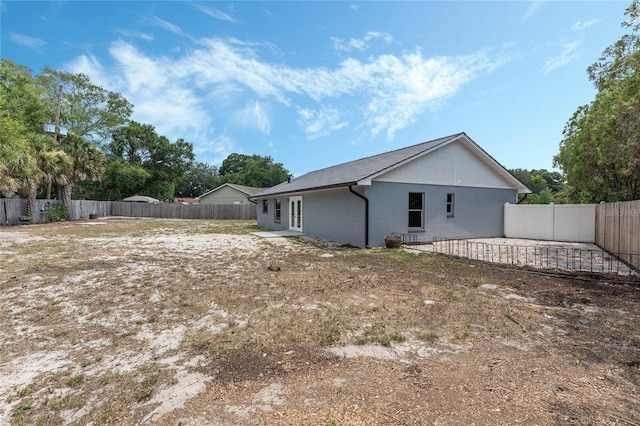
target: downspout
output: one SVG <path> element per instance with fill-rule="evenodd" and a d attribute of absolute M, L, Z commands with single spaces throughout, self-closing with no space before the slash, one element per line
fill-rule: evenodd
<path fill-rule="evenodd" d="M 516 204 L 520 204 L 524 203 L 527 199 L 528 193 L 525 193 L 523 198 L 516 203 Z"/>
<path fill-rule="evenodd" d="M 369 248 L 369 201 L 367 197 L 358 193 L 352 189 L 352 185 L 351 184 L 348 188 L 351 193 L 364 200 L 365 202 L 365 248 Z"/>

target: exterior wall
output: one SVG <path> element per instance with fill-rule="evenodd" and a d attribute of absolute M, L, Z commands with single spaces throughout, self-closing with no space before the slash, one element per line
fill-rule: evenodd
<path fill-rule="evenodd" d="M 288 222 L 289 213 L 288 206 L 288 197 L 282 197 L 268 198 L 267 201 L 268 205 L 268 209 L 266 213 L 263 213 L 263 199 L 258 199 L 256 204 L 257 210 L 257 224 L 259 227 L 276 230 L 285 230 L 289 229 Z M 281 218 L 280 222 L 275 222 L 275 203 L 276 199 L 281 200 Z"/>
<path fill-rule="evenodd" d="M 500 237 L 504 235 L 504 205 L 508 202 L 514 203 L 517 198 L 516 190 L 411 184 L 403 184 L 384 182 L 375 182 L 370 186 L 353 188 L 369 198 L 369 247 L 377 247 L 384 246 L 384 237 L 394 232 L 415 235 L 419 241 L 431 241 L 433 237 L 459 238 L 466 237 Z M 334 241 L 365 248 L 365 202 L 345 188 L 331 190 L 303 193 L 303 233 Z M 257 202 L 257 222 L 260 227 L 278 230 L 288 230 L 288 197 L 281 198 L 281 223 L 274 222 L 274 210 L 275 202 L 273 198 L 268 199 L 268 210 L 266 214 L 262 212 L 262 199 Z M 417 232 L 410 232 L 408 226 L 408 192 L 421 192 L 425 193 L 424 222 L 424 230 Z M 447 217 L 446 205 L 448 192 L 454 194 L 454 217 Z"/>
<path fill-rule="evenodd" d="M 509 182 L 479 157 L 458 141 L 454 142 L 436 150 L 409 163 L 376 177 L 374 181 L 381 182 L 406 183 L 407 182 L 432 185 L 445 185 L 488 188 L 512 189 L 514 184 Z"/>
<path fill-rule="evenodd" d="M 232 188 L 227 186 L 224 186 L 213 192 L 200 198 L 199 203 L 202 204 L 249 204 L 250 202 L 247 197 L 247 194 L 243 193 Z"/>
<path fill-rule="evenodd" d="M 370 199 L 370 231 L 369 246 L 374 247 L 384 245 L 384 237 L 394 232 L 415 235 L 418 241 L 430 241 L 435 237 L 455 238 L 470 237 L 500 237 L 504 235 L 504 204 L 508 202 L 514 203 L 517 199 L 516 189 L 475 188 L 456 186 L 447 186 L 374 182 L 371 186 L 366 188 L 365 195 Z M 408 192 L 424 192 L 424 231 L 410 232 L 408 226 Z M 448 193 L 454 193 L 454 217 L 447 217 L 446 205 Z"/>
<path fill-rule="evenodd" d="M 365 244 L 365 204 L 364 200 L 349 192 L 348 187 L 329 191 L 322 191 L 303 194 L 303 232 L 312 235 L 325 239 L 364 248 Z"/>
<path fill-rule="evenodd" d="M 329 240 L 364 248 L 365 244 L 365 201 L 348 191 L 348 187 L 334 190 L 309 192 L 300 194 L 303 201 L 302 205 L 303 233 Z M 257 218 L 258 226 L 276 230 L 284 230 L 289 229 L 289 209 L 288 196 L 281 199 L 281 223 L 274 221 L 275 198 L 268 198 L 268 213 L 263 213 L 262 199 L 258 199 L 257 210 L 258 208 Z"/>

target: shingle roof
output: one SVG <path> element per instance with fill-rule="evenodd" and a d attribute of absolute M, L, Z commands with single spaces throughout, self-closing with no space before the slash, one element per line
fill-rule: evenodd
<path fill-rule="evenodd" d="M 264 190 L 249 198 L 255 198 L 272 195 L 347 186 L 356 184 L 381 173 L 392 169 L 397 166 L 438 147 L 446 144 L 463 136 L 494 164 L 502 170 L 507 178 L 511 178 L 525 189 L 526 187 L 509 174 L 502 166 L 468 138 L 465 133 L 459 133 L 384 153 L 310 172 L 299 177 Z"/>

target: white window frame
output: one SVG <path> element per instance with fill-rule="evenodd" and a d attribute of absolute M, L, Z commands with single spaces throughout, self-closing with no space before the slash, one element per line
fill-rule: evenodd
<path fill-rule="evenodd" d="M 274 222 L 276 223 L 280 223 L 281 221 L 281 200 L 277 199 L 275 200 L 274 201 Z"/>
<path fill-rule="evenodd" d="M 454 217 L 455 213 L 455 194 L 453 193 L 447 193 L 446 206 L 446 211 L 447 217 Z"/>
<path fill-rule="evenodd" d="M 424 230 L 425 214 L 424 216 L 425 198 L 425 192 L 408 192 L 408 215 L 407 217 L 408 221 L 407 223 L 409 231 L 415 231 Z M 419 226 L 412 226 L 412 218 L 418 211 L 420 214 L 420 222 Z M 412 195 L 415 194 L 420 195 L 421 206 L 412 205 Z"/>

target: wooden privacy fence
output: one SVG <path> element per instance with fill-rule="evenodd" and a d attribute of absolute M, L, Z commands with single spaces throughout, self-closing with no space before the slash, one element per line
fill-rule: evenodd
<path fill-rule="evenodd" d="M 148 204 L 144 203 L 83 200 L 72 200 L 69 215 L 71 220 L 87 219 L 93 216 L 99 217 L 114 216 L 137 217 L 172 218 L 179 219 L 222 219 L 257 220 L 256 204 L 219 205 Z M 21 199 L 0 199 L 0 225 L 16 225 L 21 223 L 21 219 L 26 213 L 27 200 Z M 36 207 L 31 223 L 41 223 L 49 220 L 43 212 L 48 203 L 60 203 L 56 200 L 36 200 Z"/>
<path fill-rule="evenodd" d="M 614 254 L 637 269 L 640 269 L 640 260 L 638 254 L 640 251 L 640 200 L 635 201 L 608 203 L 601 203 L 596 207 L 595 236 L 597 245 Z"/>
<path fill-rule="evenodd" d="M 184 219 L 224 219 L 257 220 L 257 210 L 255 204 L 223 204 L 219 205 L 213 204 L 192 205 L 176 204 L 155 204 L 124 202 L 112 202 L 111 212 L 111 216 L 142 217 L 169 218 Z"/>

